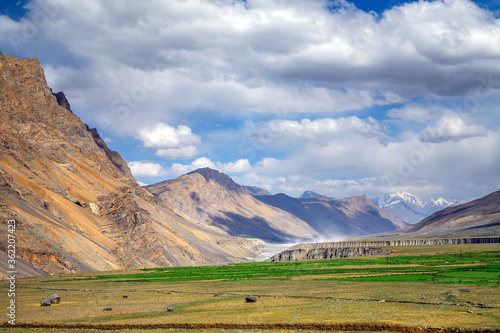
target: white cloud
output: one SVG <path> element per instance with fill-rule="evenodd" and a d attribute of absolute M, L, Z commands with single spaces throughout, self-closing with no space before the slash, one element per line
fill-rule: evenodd
<path fill-rule="evenodd" d="M 202 141 L 199 136 L 193 134 L 191 128 L 181 125 L 176 128 L 164 123 L 159 123 L 151 129 L 142 129 L 138 131 L 137 138 L 143 141 L 145 147 L 164 148 L 175 148 L 197 144 L 198 144 Z"/>
<path fill-rule="evenodd" d="M 420 137 L 421 142 L 432 142 L 439 143 L 449 141 L 460 141 L 469 138 L 487 136 L 487 129 L 481 125 L 467 125 L 463 119 L 456 115 L 446 115 L 439 120 L 435 126 L 428 127 L 424 129 Z"/>
<path fill-rule="evenodd" d="M 446 112 L 450 112 L 450 110 L 441 106 L 433 104 L 429 105 L 417 104 L 407 104 L 403 106 L 404 107 L 391 109 L 386 113 L 389 118 L 397 119 L 405 121 L 412 121 L 420 123 L 425 123 L 432 119 L 437 115 L 443 114 Z"/>
<path fill-rule="evenodd" d="M 198 149 L 194 146 L 188 146 L 184 147 L 174 148 L 162 149 L 158 149 L 155 155 L 164 158 L 178 160 L 191 158 L 197 156 L 199 153 Z"/>
<path fill-rule="evenodd" d="M 191 128 L 181 125 L 176 128 L 160 122 L 152 128 L 144 128 L 137 131 L 136 138 L 142 140 L 144 147 L 160 148 L 155 153 L 156 156 L 174 160 L 191 158 L 197 156 L 199 152 L 195 144 L 200 144 L 201 140 L 200 136 L 193 134 Z"/>
<path fill-rule="evenodd" d="M 22 46 L 33 49 L 34 56 L 44 52 L 49 82 L 55 90 L 65 90 L 75 110 L 93 116 L 99 127 L 111 127 L 114 131 L 131 134 L 135 128 L 152 121 L 188 123 L 191 113 L 200 111 L 281 113 L 302 112 L 310 113 L 355 110 L 377 105 L 400 103 L 415 97 L 466 96 L 481 85 L 480 78 L 500 75 L 500 26 L 498 17 L 469 0 L 440 1 L 403 3 L 379 15 L 364 12 L 345 2 L 335 3 L 342 6 L 329 10 L 323 0 L 303 1 L 259 1 L 215 2 L 206 0 L 168 1 L 151 1 L 146 7 L 129 2 L 90 0 L 79 3 L 59 2 L 53 16 L 37 29 L 37 35 Z M 19 33 L 21 25 L 2 17 L 0 28 L 5 33 Z M 8 41 L 0 41 L 0 49 L 12 48 Z M 34 4 L 44 4 L 43 0 L 33 0 Z"/>
<path fill-rule="evenodd" d="M 64 90 L 75 113 L 110 137 L 121 134 L 138 137 L 146 147 L 155 148 L 157 156 L 173 159 L 196 158 L 201 150 L 206 156 L 187 164 L 175 163 L 169 168 L 137 161 L 133 173 L 161 177 L 178 175 L 205 166 L 246 175 L 252 172 L 266 178 L 262 184 L 281 191 L 308 187 L 322 194 L 321 187 L 355 191 L 386 190 L 383 184 L 372 180 L 390 172 L 403 179 L 395 185 L 408 190 L 462 192 L 500 186 L 498 174 L 499 154 L 498 119 L 500 63 L 500 17 L 469 0 L 422 1 L 399 4 L 379 15 L 364 12 L 343 1 L 327 2 L 323 0 L 229 1 L 194 0 L 176 1 L 151 0 L 147 6 L 138 2 L 89 0 L 76 2 L 50 1 L 58 7 L 42 25 L 36 25 L 36 35 L 23 39 L 21 56 L 40 57 L 49 83 L 55 91 Z M 32 13 L 18 23 L 0 15 L 0 30 L 3 36 L 18 34 L 31 22 L 37 4 L 47 4 L 45 0 L 35 0 L 31 3 Z M 237 122 L 230 124 L 232 132 L 223 128 L 211 133 L 203 126 L 203 116 L 228 125 L 228 115 Z M 0 49 L 5 53 L 14 48 L 8 38 L 1 38 Z M 358 117 L 335 117 L 334 112 L 350 111 L 353 115 L 359 109 Z M 369 107 L 399 104 L 384 115 L 384 108 Z M 310 119 L 299 120 L 297 113 L 306 113 Z M 282 175 L 308 176 L 309 181 Z M 450 109 L 449 103 L 461 105 L 460 110 Z M 233 148 L 242 141 L 247 144 L 243 149 Z M 236 161 L 225 163 L 216 161 L 222 153 L 224 161 Z M 201 137 L 194 133 L 204 133 L 203 150 Z M 254 120 L 241 125 L 245 118 Z"/>
<path fill-rule="evenodd" d="M 166 171 L 161 165 L 155 162 L 141 161 L 132 161 L 127 163 L 134 177 L 159 177 L 164 175 Z"/>

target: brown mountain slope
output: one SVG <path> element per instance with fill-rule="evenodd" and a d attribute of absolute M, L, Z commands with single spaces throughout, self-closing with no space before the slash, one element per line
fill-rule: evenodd
<path fill-rule="evenodd" d="M 162 199 L 174 208 L 195 219 L 201 224 L 217 230 L 221 230 L 231 235 L 251 236 L 276 242 L 287 242 L 298 239 L 312 239 L 319 236 L 306 222 L 280 209 L 266 204 L 256 199 L 243 187 L 234 183 L 230 177 L 215 170 L 203 168 L 177 178 L 145 187 L 145 189 Z"/>
<path fill-rule="evenodd" d="M 229 237 L 198 226 L 192 219 L 176 211 L 141 188 L 132 176 L 128 167 L 119 154 L 110 150 L 94 129 L 89 129 L 69 108 L 69 104 L 62 93 L 54 95 L 47 85 L 42 68 L 37 60 L 4 56 L 0 54 L 0 228 L 3 235 L 7 234 L 8 220 L 16 220 L 16 249 L 22 274 L 42 273 L 37 268 L 47 273 L 119 269 L 129 267 L 212 264 L 240 261 L 255 257 L 254 243 L 238 238 Z M 0 239 L 0 248 L 5 254 L 8 249 L 6 237 Z"/>
<path fill-rule="evenodd" d="M 356 196 L 345 198 L 340 200 L 326 197 L 310 197 L 299 199 L 292 198 L 284 194 L 278 194 L 273 196 L 256 196 L 259 200 L 289 212 L 305 221 L 310 225 L 325 238 L 360 235 L 399 229 L 405 226 L 402 221 L 392 216 L 387 212 L 371 203 L 365 196 Z"/>
<path fill-rule="evenodd" d="M 384 233 L 363 237 L 366 239 L 389 239 L 451 237 L 479 237 L 500 236 L 500 191 L 496 191 L 479 199 L 463 204 L 443 209 L 434 213 L 420 222 L 395 232 Z"/>

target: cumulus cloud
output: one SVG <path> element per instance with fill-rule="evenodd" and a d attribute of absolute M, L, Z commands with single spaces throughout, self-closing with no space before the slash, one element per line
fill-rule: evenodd
<path fill-rule="evenodd" d="M 137 138 L 145 147 L 154 148 L 157 157 L 172 159 L 198 158 L 191 162 L 162 165 L 155 162 L 130 162 L 134 175 L 169 177 L 207 166 L 244 177 L 253 173 L 262 177 L 258 183 L 280 191 L 309 188 L 321 193 L 339 196 L 320 189 L 330 187 L 336 191 L 387 191 L 380 177 L 387 173 L 395 175 L 397 188 L 413 192 L 464 193 L 469 187 L 479 191 L 498 185 L 499 144 L 498 121 L 494 120 L 498 107 L 500 68 L 500 17 L 470 0 L 419 1 L 398 4 L 380 14 L 367 13 L 344 1 L 327 2 L 323 0 L 231 1 L 190 0 L 180 1 L 151 0 L 147 3 L 91 0 L 77 2 L 33 0 L 28 5 L 28 14 L 18 22 L 0 15 L 0 48 L 3 53 L 40 58 L 52 89 L 65 91 L 74 111 L 87 123 L 98 128 L 105 137 L 122 134 Z M 236 119 L 229 130 L 223 128 L 210 132 L 202 117 L 226 124 L 229 118 Z M 465 106 L 451 112 L 450 102 Z M 337 113 L 346 111 L 357 116 L 343 117 Z M 222 154 L 227 163 L 217 162 Z M 50 19 L 40 21 L 43 13 Z"/>
<path fill-rule="evenodd" d="M 46 6 L 43 0 L 33 0 L 28 7 L 30 11 L 19 23 L 1 16 L 0 29 L 7 36 L 20 36 L 24 42 L 18 48 L 40 58 L 48 70 L 49 83 L 56 89 L 66 91 L 74 108 L 95 115 L 100 127 L 108 126 L 120 133 L 131 133 L 131 125 L 144 124 L 145 120 L 170 122 L 181 117 L 179 111 L 188 111 L 184 117 L 200 110 L 226 112 L 234 111 L 272 113 L 345 111 L 403 102 L 415 97 L 464 96 L 479 86 L 481 77 L 500 76 L 500 26 L 498 16 L 468 0 L 401 3 L 379 15 L 365 12 L 346 2 L 335 2 L 328 7 L 324 1 L 217 1 L 151 1 L 148 6 L 112 1 L 90 0 L 78 3 L 53 1 L 49 19 L 36 26 L 36 37 L 22 35 L 28 24 L 36 24 L 35 13 Z M 1 49 L 14 49 L 8 38 L 0 41 Z M 64 61 L 54 54 L 64 54 Z"/>
<path fill-rule="evenodd" d="M 143 129 L 138 131 L 137 138 L 143 141 L 145 147 L 164 148 L 175 148 L 181 146 L 187 146 L 200 143 L 201 140 L 199 136 L 193 134 L 191 129 L 187 126 L 181 125 L 176 128 L 164 123 L 158 123 L 156 126 L 150 129 Z"/>
<path fill-rule="evenodd" d="M 435 126 L 431 126 L 424 129 L 420 137 L 421 142 L 432 142 L 439 143 L 449 141 L 460 141 L 469 138 L 485 136 L 487 135 L 487 129 L 481 125 L 467 125 L 463 119 L 455 115 L 448 115 L 443 117 L 437 122 Z"/>
<path fill-rule="evenodd" d="M 429 105 L 419 104 L 415 104 L 411 103 L 399 108 L 394 108 L 387 111 L 387 116 L 390 118 L 406 121 L 411 121 L 419 123 L 424 123 L 436 117 L 436 115 L 441 115 L 448 111 L 449 114 L 450 110 L 449 109 L 439 105 L 433 104 Z"/>
<path fill-rule="evenodd" d="M 158 163 L 154 162 L 144 161 L 129 161 L 128 165 L 134 177 L 159 177 L 164 175 L 166 170 Z"/>
<path fill-rule="evenodd" d="M 159 148 L 155 154 L 157 156 L 170 159 L 184 159 L 191 158 L 198 155 L 198 149 L 193 145 L 201 143 L 201 139 L 200 136 L 193 134 L 191 128 L 181 125 L 176 128 L 164 123 L 159 123 L 152 128 L 145 128 L 138 131 L 136 138 L 143 142 L 144 147 L 148 147 Z"/>
<path fill-rule="evenodd" d="M 194 146 L 188 146 L 184 147 L 174 148 L 162 149 L 158 149 L 155 155 L 161 157 L 169 159 L 179 160 L 182 159 L 186 159 L 194 157 L 198 155 L 198 149 Z"/>

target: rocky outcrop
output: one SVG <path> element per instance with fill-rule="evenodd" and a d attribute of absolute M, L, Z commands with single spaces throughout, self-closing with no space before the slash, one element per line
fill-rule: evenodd
<path fill-rule="evenodd" d="M 326 259 L 345 258 L 372 255 L 388 255 L 393 252 L 384 248 L 364 247 L 314 247 L 312 248 L 297 248 L 286 250 L 274 256 L 267 261 L 275 262 L 292 261 L 299 260 L 297 261 Z"/>
<path fill-rule="evenodd" d="M 71 111 L 69 103 L 62 92 L 54 94 L 46 82 L 42 67 L 37 59 L 20 59 L 0 54 L 0 233 L 7 235 L 8 220 L 15 220 L 16 249 L 19 256 L 20 276 L 42 273 L 51 274 L 159 266 L 213 264 L 250 260 L 258 256 L 258 242 L 228 236 L 198 225 L 191 219 L 141 188 L 132 175 L 126 163 L 118 153 L 109 149 L 96 130 L 88 127 Z M 0 239 L 0 251 L 7 252 L 6 236 Z"/>
<path fill-rule="evenodd" d="M 487 237 L 483 238 L 428 239 L 416 239 L 377 241 L 350 241 L 336 242 L 310 243 L 298 244 L 270 258 L 269 261 L 284 261 L 303 260 L 324 259 L 343 258 L 370 255 L 389 255 L 392 251 L 387 247 L 400 246 L 435 245 L 464 244 L 479 244 L 500 243 L 500 237 Z"/>
<path fill-rule="evenodd" d="M 298 244 L 290 248 L 290 250 L 299 249 L 307 249 L 309 250 L 319 248 L 337 248 L 360 247 L 379 247 L 402 246 L 432 245 L 466 244 L 479 244 L 500 243 L 500 237 L 487 237 L 483 238 L 460 238 L 438 239 L 414 239 L 396 240 L 356 241 L 329 242 L 321 243 Z"/>

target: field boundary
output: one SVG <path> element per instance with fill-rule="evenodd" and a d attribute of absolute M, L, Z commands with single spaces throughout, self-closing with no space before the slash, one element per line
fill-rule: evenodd
<path fill-rule="evenodd" d="M 18 323 L 14 326 L 4 322 L 0 327 L 13 329 L 17 328 L 40 329 L 73 329 L 106 330 L 145 329 L 178 329 L 189 330 L 212 329 L 255 330 L 274 330 L 287 329 L 321 331 L 397 331 L 403 333 L 494 333 L 498 333 L 499 329 L 480 328 L 454 327 L 443 328 L 435 327 L 409 326 L 395 324 L 381 323 L 287 323 L 265 324 L 261 323 L 247 324 L 215 323 L 172 323 L 150 324 L 73 324 L 51 323 Z"/>

